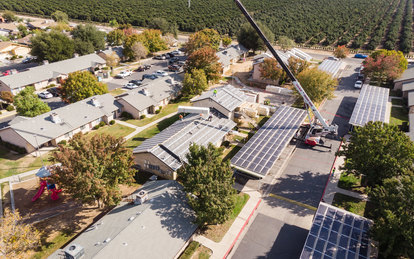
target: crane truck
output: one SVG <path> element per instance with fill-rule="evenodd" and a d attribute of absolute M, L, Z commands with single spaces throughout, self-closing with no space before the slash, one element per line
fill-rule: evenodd
<path fill-rule="evenodd" d="M 234 0 L 236 4 L 251 25 L 256 31 L 267 47 L 291 80 L 293 85 L 298 92 L 302 97 L 304 101 L 305 107 L 308 112 L 310 124 L 309 128 L 304 139 L 305 144 L 312 146 L 324 146 L 321 142 L 321 137 L 330 134 L 337 135 L 338 126 L 334 124 L 330 124 L 325 120 L 304 90 L 299 82 L 293 74 L 279 56 L 267 38 L 239 0 Z M 312 122 L 309 113 L 309 109 L 312 111 L 316 119 L 313 124 Z"/>

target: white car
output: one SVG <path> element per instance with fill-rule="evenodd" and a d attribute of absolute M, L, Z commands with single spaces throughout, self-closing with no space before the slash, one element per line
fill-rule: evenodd
<path fill-rule="evenodd" d="M 128 84 L 124 85 L 125 88 L 130 89 L 134 89 L 139 87 L 139 86 L 133 83 L 126 83 Z"/>
<path fill-rule="evenodd" d="M 168 76 L 168 73 L 164 71 L 160 70 L 157 71 L 153 74 L 159 77 L 163 77 Z"/>
<path fill-rule="evenodd" d="M 53 96 L 50 92 L 46 91 L 39 93 L 38 96 L 43 99 L 48 99 L 53 98 Z"/>
<path fill-rule="evenodd" d="M 362 81 L 359 80 L 355 82 L 354 87 L 358 89 L 361 89 L 363 84 Z"/>
<path fill-rule="evenodd" d="M 115 76 L 118 78 L 124 78 L 131 75 L 132 73 L 131 71 L 127 70 L 123 71 L 120 72 L 120 73 Z"/>
<path fill-rule="evenodd" d="M 184 53 L 179 50 L 175 50 L 175 51 L 170 52 L 174 55 L 181 55 Z"/>

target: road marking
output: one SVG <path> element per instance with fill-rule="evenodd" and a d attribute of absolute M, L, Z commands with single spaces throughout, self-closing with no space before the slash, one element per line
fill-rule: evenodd
<path fill-rule="evenodd" d="M 288 202 L 305 208 L 315 211 L 317 210 L 317 208 L 300 202 L 283 197 L 272 193 L 269 193 L 269 196 L 274 198 Z"/>

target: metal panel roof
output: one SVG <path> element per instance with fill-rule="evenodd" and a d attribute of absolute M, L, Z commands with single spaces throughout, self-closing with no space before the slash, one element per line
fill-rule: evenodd
<path fill-rule="evenodd" d="M 319 70 L 326 72 L 330 74 L 335 77 L 337 74 L 343 63 L 342 61 L 337 60 L 325 59 L 318 67 Z"/>
<path fill-rule="evenodd" d="M 206 99 L 210 99 L 218 104 L 223 107 L 230 112 L 237 108 L 238 107 L 244 102 L 247 100 L 247 96 L 240 89 L 235 87 L 231 85 L 227 85 L 225 86 L 216 88 L 209 91 L 203 94 L 199 97 L 195 98 L 192 102 L 195 102 Z M 214 94 L 214 92 L 215 91 L 218 93 Z"/>
<path fill-rule="evenodd" d="M 389 93 L 389 89 L 370 85 L 364 85 L 362 88 L 356 104 L 355 106 L 349 124 L 356 126 L 363 126 L 370 121 L 380 121 L 388 123 L 387 116 L 386 117 L 388 99 Z"/>
<path fill-rule="evenodd" d="M 372 221 L 363 217 L 338 208 L 328 204 L 321 202 L 314 218 L 311 229 L 308 234 L 300 259 L 318 258 L 337 259 L 353 258 L 366 259 L 370 258 L 370 242 L 368 232 L 372 225 Z"/>
<path fill-rule="evenodd" d="M 277 159 L 299 128 L 306 116 L 306 111 L 304 110 L 286 106 L 281 106 L 273 115 L 259 130 L 242 148 L 231 160 L 231 164 L 237 169 L 257 177 L 261 178 L 265 176 L 273 166 Z"/>

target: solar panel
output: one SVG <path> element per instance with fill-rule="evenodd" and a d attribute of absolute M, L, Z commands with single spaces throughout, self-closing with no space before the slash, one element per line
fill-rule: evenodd
<path fill-rule="evenodd" d="M 306 116 L 306 111 L 299 109 L 286 106 L 281 106 L 273 115 L 258 131 L 242 148 L 231 160 L 231 164 L 238 169 L 252 175 L 259 177 L 264 177 L 272 167 L 283 150 L 292 138 L 300 126 Z"/>
<path fill-rule="evenodd" d="M 388 99 L 389 93 L 389 89 L 385 88 L 368 85 L 364 85 L 362 88 L 356 104 L 353 111 L 350 121 L 351 125 L 359 126 L 363 126 L 370 121 L 377 121 L 388 122 L 386 117 Z"/>
<path fill-rule="evenodd" d="M 318 258 L 353 258 L 368 259 L 370 250 L 368 236 L 369 227 L 372 225 L 372 221 L 368 219 L 346 211 L 325 203 L 321 202 L 314 218 L 312 226 L 310 230 L 300 257 L 301 259 Z"/>

